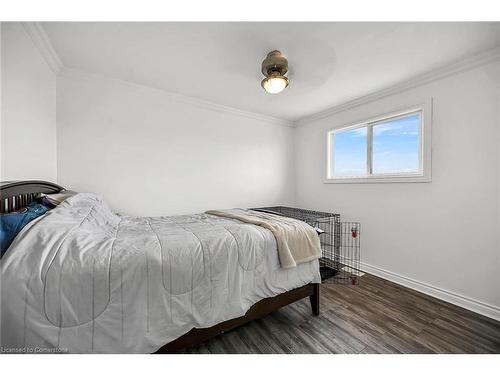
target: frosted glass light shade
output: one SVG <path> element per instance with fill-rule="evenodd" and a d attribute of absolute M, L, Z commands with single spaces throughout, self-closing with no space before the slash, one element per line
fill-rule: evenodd
<path fill-rule="evenodd" d="M 261 83 L 261 84 L 265 91 L 271 94 L 275 94 L 279 93 L 285 89 L 288 85 L 288 83 L 289 83 L 287 78 L 283 76 L 272 76 L 265 78 Z"/>

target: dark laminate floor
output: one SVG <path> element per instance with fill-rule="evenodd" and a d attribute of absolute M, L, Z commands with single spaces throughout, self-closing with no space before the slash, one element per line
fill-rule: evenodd
<path fill-rule="evenodd" d="M 500 322 L 479 315 L 368 274 L 361 278 L 361 284 L 357 287 L 334 284 L 323 284 L 321 291 L 321 313 L 319 317 L 312 316 L 308 299 L 292 304 L 270 315 L 186 350 L 187 353 L 500 353 Z"/>

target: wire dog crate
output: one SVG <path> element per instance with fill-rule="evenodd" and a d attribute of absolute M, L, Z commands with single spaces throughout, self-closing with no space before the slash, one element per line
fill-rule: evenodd
<path fill-rule="evenodd" d="M 361 274 L 360 269 L 360 223 L 356 222 L 341 222 L 340 214 L 317 211 L 283 206 L 253 208 L 253 210 L 280 215 L 304 221 L 316 229 L 319 235 L 322 252 L 322 256 L 320 259 L 320 268 L 322 282 L 358 285 Z"/>

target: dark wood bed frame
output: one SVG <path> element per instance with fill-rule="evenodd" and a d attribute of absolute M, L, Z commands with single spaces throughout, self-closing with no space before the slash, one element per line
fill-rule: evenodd
<path fill-rule="evenodd" d="M 173 353 L 178 352 L 188 347 L 202 342 L 230 330 L 254 320 L 265 316 L 277 310 L 282 307 L 300 300 L 304 298 L 309 297 L 313 315 L 319 315 L 320 311 L 319 297 L 320 293 L 320 284 L 311 283 L 299 288 L 285 292 L 274 297 L 266 298 L 258 302 L 251 307 L 244 316 L 229 320 L 207 328 L 194 328 L 190 331 L 182 336 L 160 348 L 156 353 Z M 49 194 L 61 192 L 64 188 L 56 184 L 44 181 L 31 180 L 33 181 L 14 181 L 0 182 L 0 213 L 7 213 L 15 211 L 24 207 L 36 199 L 40 193 Z"/>

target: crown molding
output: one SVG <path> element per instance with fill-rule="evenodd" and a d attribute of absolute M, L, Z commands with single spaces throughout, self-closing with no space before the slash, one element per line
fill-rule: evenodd
<path fill-rule="evenodd" d="M 130 88 L 137 89 L 147 89 L 157 91 L 175 100 L 193 105 L 199 107 L 218 112 L 227 113 L 237 116 L 244 117 L 269 123 L 290 127 L 295 127 L 294 122 L 279 118 L 223 105 L 202 99 L 165 90 L 161 88 L 137 83 L 104 75 L 88 72 L 84 70 L 73 68 L 63 67 L 58 76 L 89 81 L 105 81 L 113 84 L 124 85 Z"/>
<path fill-rule="evenodd" d="M 430 83 L 443 78 L 469 70 L 474 68 L 500 59 L 500 48 L 495 48 L 477 55 L 459 60 L 454 63 L 436 69 L 402 82 L 386 88 L 358 98 L 348 101 L 344 103 L 310 115 L 302 117 L 295 121 L 295 126 L 301 126 L 327 117 L 386 97 L 392 95 L 412 89 L 422 85 Z"/>
<path fill-rule="evenodd" d="M 63 66 L 62 62 L 52 45 L 49 38 L 46 33 L 42 26 L 39 22 L 21 22 L 26 32 L 30 37 L 37 48 L 51 69 L 56 75 L 59 74 Z"/>
<path fill-rule="evenodd" d="M 159 87 L 150 86 L 129 81 L 92 73 L 79 69 L 65 67 L 52 45 L 45 31 L 39 22 L 20 22 L 50 67 L 56 75 L 103 80 L 124 84 L 130 87 L 151 89 L 160 91 L 176 100 L 215 111 L 253 119 L 270 123 L 291 127 L 301 126 L 356 107 L 444 78 L 500 59 L 500 47 L 457 61 L 453 63 L 425 73 L 391 86 L 329 108 L 325 110 L 294 120 L 283 119 L 216 103 L 203 99 L 169 91 Z"/>
<path fill-rule="evenodd" d="M 270 123 L 291 127 L 295 126 L 294 122 L 284 119 L 244 110 L 219 104 L 202 99 L 168 91 L 158 87 L 150 86 L 136 83 L 131 81 L 123 80 L 87 72 L 79 69 L 65 67 L 54 48 L 48 36 L 42 26 L 39 22 L 20 22 L 51 69 L 56 75 L 77 77 L 84 78 L 82 77 L 112 81 L 116 83 L 126 84 L 130 87 L 143 88 L 158 90 L 180 101 L 215 111 L 226 113 Z"/>

